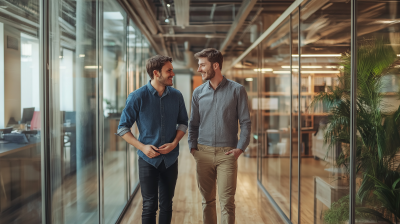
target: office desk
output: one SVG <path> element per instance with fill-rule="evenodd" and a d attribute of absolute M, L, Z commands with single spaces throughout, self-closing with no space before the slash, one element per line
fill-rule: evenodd
<path fill-rule="evenodd" d="M 27 149 L 35 148 L 39 143 L 40 145 L 40 138 L 30 138 L 28 144 L 7 143 L 1 144 L 0 145 L 0 158 L 7 155 L 11 154 Z"/>
<path fill-rule="evenodd" d="M 40 153 L 34 151 L 40 147 L 40 138 L 31 137 L 28 144 L 22 144 L 10 143 L 0 144 L 0 212 L 11 206 L 28 199 L 31 196 L 40 192 Z"/>

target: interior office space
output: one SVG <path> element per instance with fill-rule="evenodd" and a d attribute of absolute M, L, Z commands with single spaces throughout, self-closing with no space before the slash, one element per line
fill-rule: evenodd
<path fill-rule="evenodd" d="M 206 47 L 214 47 L 223 51 L 225 58 L 223 70 L 225 76 L 245 86 L 248 93 L 252 122 L 252 140 L 243 158 L 255 166 L 257 180 L 248 184 L 257 184 L 286 223 L 366 223 L 376 220 L 376 211 L 387 221 L 395 222 L 399 215 L 389 209 L 388 203 L 374 196 L 378 191 L 376 185 L 392 186 L 399 177 L 398 128 L 400 47 L 399 24 L 400 0 L 300 0 L 274 1 L 270 0 L 198 1 L 193 0 L 187 5 L 185 1 L 67 0 L 58 1 L 42 0 L 0 0 L 0 55 L 4 55 L 0 62 L 0 223 L 114 223 L 119 221 L 126 207 L 138 189 L 137 151 L 114 135 L 127 95 L 147 83 L 148 79 L 145 68 L 146 59 L 158 53 L 173 56 L 177 73 L 174 86 L 183 92 L 186 105 L 190 105 L 191 91 L 202 82 L 196 74 L 196 63 L 192 54 Z M 352 63 L 351 52 L 357 52 L 358 61 Z M 132 133 L 139 135 L 137 128 L 132 127 Z"/>

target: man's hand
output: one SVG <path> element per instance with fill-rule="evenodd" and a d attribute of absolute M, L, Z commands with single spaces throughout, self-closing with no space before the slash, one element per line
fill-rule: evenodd
<path fill-rule="evenodd" d="M 191 149 L 191 153 L 193 156 L 193 152 L 198 149 L 192 148 Z"/>
<path fill-rule="evenodd" d="M 158 150 L 157 147 L 156 147 L 152 145 L 144 145 L 141 150 L 146 156 L 150 158 L 154 158 L 160 155 L 160 153 L 156 151 Z"/>
<path fill-rule="evenodd" d="M 158 151 L 162 154 L 167 154 L 172 151 L 172 150 L 176 148 L 177 144 L 173 142 L 174 143 L 167 143 L 159 147 Z"/>
<path fill-rule="evenodd" d="M 233 149 L 225 153 L 225 155 L 229 155 L 229 154 L 233 153 L 236 159 L 238 159 L 238 157 L 244 152 L 240 149 L 236 148 L 237 149 Z"/>

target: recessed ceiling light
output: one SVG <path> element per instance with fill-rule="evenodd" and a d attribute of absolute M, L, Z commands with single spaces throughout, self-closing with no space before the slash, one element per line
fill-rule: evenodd
<path fill-rule="evenodd" d="M 247 78 L 244 80 L 249 81 L 253 81 L 253 78 Z"/>
<path fill-rule="evenodd" d="M 168 4 L 167 3 L 167 7 L 170 7 L 172 5 Z"/>
<path fill-rule="evenodd" d="M 261 72 L 269 71 L 273 71 L 273 69 L 271 68 L 263 68 L 261 69 L 254 69 L 254 71 L 263 71 Z"/>
<path fill-rule="evenodd" d="M 273 71 L 274 74 L 290 74 L 290 71 Z"/>
<path fill-rule="evenodd" d="M 342 55 L 340 54 L 301 54 L 301 57 L 339 57 Z M 291 56 L 295 57 L 299 57 L 299 55 L 298 54 L 294 54 Z"/>
<path fill-rule="evenodd" d="M 303 68 L 322 68 L 322 66 L 300 66 Z M 290 68 L 290 66 L 280 66 L 283 68 Z M 298 68 L 298 66 L 292 66 L 292 68 Z"/>
<path fill-rule="evenodd" d="M 337 74 L 341 72 L 339 71 L 301 71 L 301 73 L 309 74 L 311 73 L 330 74 Z"/>
<path fill-rule="evenodd" d="M 84 66 L 85 69 L 96 69 L 99 67 L 97 66 Z"/>
<path fill-rule="evenodd" d="M 301 73 L 308 74 L 316 73 L 323 74 L 337 74 L 341 72 L 339 71 L 301 71 Z M 273 71 L 273 73 L 278 74 L 290 74 L 290 71 Z"/>
<path fill-rule="evenodd" d="M 80 54 L 79 57 L 85 57 L 85 54 Z"/>
<path fill-rule="evenodd" d="M 168 18 L 164 20 L 166 21 L 164 22 L 169 23 L 169 19 Z"/>

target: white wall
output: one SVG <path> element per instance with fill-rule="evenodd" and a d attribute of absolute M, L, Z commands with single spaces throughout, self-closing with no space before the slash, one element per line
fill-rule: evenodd
<path fill-rule="evenodd" d="M 20 31 L 7 25 L 4 25 L 4 63 L 4 109 L 5 107 L 4 116 L 4 122 L 7 123 L 10 117 L 14 117 L 16 121 L 21 120 L 21 56 Z M 18 50 L 7 48 L 7 35 L 18 39 Z"/>
<path fill-rule="evenodd" d="M 60 60 L 60 111 L 74 111 L 74 77 L 74 67 L 73 60 L 75 55 L 73 51 L 67 49 L 63 49 L 63 55 L 61 59 Z"/>
<path fill-rule="evenodd" d="M 187 74 L 176 74 L 174 80 L 175 85 L 174 87 L 179 90 L 182 94 L 185 102 L 186 109 L 188 113 L 189 117 L 190 116 L 189 111 L 190 113 L 190 106 L 192 90 L 191 79 L 191 75 Z"/>
<path fill-rule="evenodd" d="M 21 81 L 20 85 L 21 89 L 21 97 L 20 101 L 21 107 L 21 113 L 22 115 L 23 108 L 34 107 L 36 111 L 40 111 L 40 92 L 39 88 L 40 84 L 40 80 L 39 71 L 40 73 L 39 64 L 39 38 L 29 36 L 23 33 L 21 33 L 20 41 L 21 51 L 20 59 L 21 63 L 20 65 L 21 69 L 20 71 Z"/>

